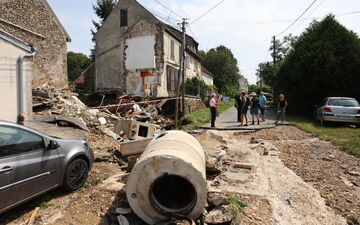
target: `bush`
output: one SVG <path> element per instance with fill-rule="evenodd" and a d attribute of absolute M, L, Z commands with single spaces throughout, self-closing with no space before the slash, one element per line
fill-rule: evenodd
<path fill-rule="evenodd" d="M 323 98 L 331 96 L 344 96 L 360 98 L 360 88 L 359 84 L 360 76 L 360 41 L 358 35 L 347 29 L 336 21 L 333 15 L 329 15 L 320 22 L 314 21 L 299 38 L 295 43 L 293 48 L 280 66 L 276 79 L 274 89 L 276 97 L 279 93 L 284 93 L 289 103 L 289 110 L 305 114 L 312 115 L 313 105 L 320 102 Z"/>

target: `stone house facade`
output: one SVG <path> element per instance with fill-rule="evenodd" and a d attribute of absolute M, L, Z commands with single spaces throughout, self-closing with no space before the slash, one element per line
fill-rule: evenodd
<path fill-rule="evenodd" d="M 55 87 L 67 87 L 67 42 L 71 41 L 70 37 L 49 5 L 46 0 L 0 0 L 0 30 L 12 35 L 14 37 L 36 48 L 37 53 L 34 59 L 34 75 L 32 79 L 32 87 L 35 88 L 45 83 L 48 83 Z"/>
<path fill-rule="evenodd" d="M 119 0 L 117 4 L 96 35 L 96 39 L 94 87 L 94 91 L 100 93 L 109 93 L 139 95 L 145 95 L 158 97 L 167 96 L 174 94 L 178 82 L 178 76 L 180 69 L 180 56 L 182 44 L 182 33 L 177 29 L 165 24 L 158 19 L 135 0 Z M 192 37 L 187 35 L 186 38 L 186 53 L 194 58 L 199 59 L 196 53 L 198 49 L 198 44 Z M 192 77 L 194 72 L 201 74 L 201 65 L 199 70 L 186 71 L 187 77 Z"/>

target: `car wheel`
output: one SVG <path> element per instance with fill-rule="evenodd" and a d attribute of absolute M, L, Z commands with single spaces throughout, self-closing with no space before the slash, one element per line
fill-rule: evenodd
<path fill-rule="evenodd" d="M 69 164 L 65 173 L 65 176 L 63 186 L 66 190 L 70 191 L 74 191 L 82 187 L 86 181 L 88 174 L 89 168 L 87 162 L 83 159 L 75 159 Z"/>

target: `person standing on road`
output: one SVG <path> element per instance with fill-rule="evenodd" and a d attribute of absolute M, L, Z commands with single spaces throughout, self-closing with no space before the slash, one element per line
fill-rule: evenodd
<path fill-rule="evenodd" d="M 284 95 L 280 93 L 279 98 L 277 112 L 277 119 L 275 123 L 276 124 L 278 124 L 279 119 L 281 118 L 281 123 L 282 125 L 285 119 L 285 113 L 287 105 L 288 105 L 287 100 L 286 100 Z"/>
<path fill-rule="evenodd" d="M 250 99 L 247 97 L 245 92 L 241 92 L 241 98 L 242 104 L 243 108 L 242 106 L 241 118 L 242 116 L 241 121 L 241 126 L 242 126 L 245 119 L 246 122 L 244 126 L 248 126 L 248 118 L 247 116 L 248 108 L 250 104 Z"/>
<path fill-rule="evenodd" d="M 216 117 L 220 116 L 219 115 L 219 106 L 218 108 L 219 103 L 219 99 L 218 95 L 214 93 L 215 97 L 216 105 Z"/>
<path fill-rule="evenodd" d="M 264 94 L 265 93 L 261 91 L 260 94 L 259 102 L 260 106 L 260 110 L 261 114 L 262 122 L 265 122 L 266 118 L 265 113 L 266 102 L 267 100 Z"/>
<path fill-rule="evenodd" d="M 215 127 L 215 123 L 217 112 L 216 105 L 217 107 L 216 100 L 216 95 L 213 93 L 211 96 L 210 103 L 209 101 L 210 106 L 211 118 L 211 127 Z"/>
<path fill-rule="evenodd" d="M 241 92 L 239 92 L 235 97 L 235 106 L 237 109 L 237 122 L 242 122 L 242 114 L 241 116 L 243 106 L 242 101 Z"/>
<path fill-rule="evenodd" d="M 250 113 L 252 117 L 252 125 L 256 124 L 254 120 L 256 116 L 257 119 L 258 125 L 260 124 L 259 117 L 259 98 L 258 98 L 256 93 L 254 92 L 252 92 L 251 95 L 252 98 L 251 101 Z"/>

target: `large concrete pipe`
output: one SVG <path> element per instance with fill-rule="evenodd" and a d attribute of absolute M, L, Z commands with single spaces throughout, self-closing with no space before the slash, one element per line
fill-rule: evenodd
<path fill-rule="evenodd" d="M 154 138 L 149 144 L 144 152 L 135 165 L 127 182 L 126 186 L 127 198 L 132 209 L 139 217 L 149 224 L 154 224 L 172 215 L 185 215 L 192 219 L 197 219 L 203 212 L 206 202 L 207 190 L 205 160 L 205 155 L 202 147 L 196 139 L 187 133 L 180 131 L 169 131 Z"/>

